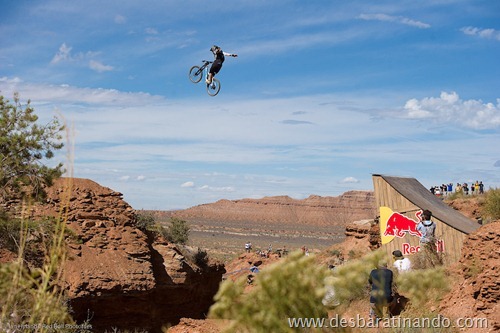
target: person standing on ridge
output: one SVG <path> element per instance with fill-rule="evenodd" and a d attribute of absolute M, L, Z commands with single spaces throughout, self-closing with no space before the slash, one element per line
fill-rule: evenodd
<path fill-rule="evenodd" d="M 206 82 L 207 84 L 211 84 L 212 82 L 213 77 L 219 72 L 225 59 L 225 56 L 237 57 L 239 55 L 230 53 L 223 52 L 221 48 L 217 45 L 213 45 L 210 50 L 213 54 L 215 59 L 211 66 Z"/>

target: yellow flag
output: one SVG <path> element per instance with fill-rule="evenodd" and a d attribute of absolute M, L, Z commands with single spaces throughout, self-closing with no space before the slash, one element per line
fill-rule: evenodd
<path fill-rule="evenodd" d="M 392 209 L 388 207 L 383 206 L 381 207 L 380 208 L 380 219 L 379 223 L 380 227 L 380 231 L 381 241 L 382 245 L 389 243 L 393 240 L 395 236 L 394 235 L 390 235 L 386 236 L 384 234 L 386 230 L 388 221 L 391 216 L 393 213 Z"/>

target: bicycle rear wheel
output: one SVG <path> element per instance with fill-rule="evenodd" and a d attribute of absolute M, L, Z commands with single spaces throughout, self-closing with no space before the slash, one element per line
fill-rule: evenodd
<path fill-rule="evenodd" d="M 196 83 L 200 82 L 203 76 L 203 70 L 198 66 L 192 66 L 189 72 L 189 78 L 191 82 Z"/>
<path fill-rule="evenodd" d="M 219 79 L 213 78 L 211 84 L 207 84 L 207 93 L 211 96 L 216 96 L 219 92 L 221 87 Z"/>

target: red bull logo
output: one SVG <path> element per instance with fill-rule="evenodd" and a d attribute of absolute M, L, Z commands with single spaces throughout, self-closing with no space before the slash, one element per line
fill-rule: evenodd
<path fill-rule="evenodd" d="M 399 213 L 395 212 L 389 216 L 387 220 L 387 224 L 384 232 L 383 233 L 384 236 L 394 236 L 402 238 L 408 233 L 411 235 L 419 237 L 422 235 L 416 228 L 418 224 L 418 220 L 417 222 Z M 421 214 L 420 210 L 416 215 L 417 220 Z"/>
<path fill-rule="evenodd" d="M 422 211 L 420 210 L 415 213 L 416 220 L 410 218 L 400 213 L 394 212 L 389 207 L 381 206 L 380 209 L 380 221 L 379 219 L 381 241 L 382 245 L 388 244 L 396 237 L 403 238 L 407 235 L 415 236 L 417 238 L 421 238 L 421 233 L 417 230 L 417 226 L 421 220 Z M 400 249 L 404 255 L 409 255 L 417 253 L 420 249 L 420 244 L 416 245 L 411 245 L 410 243 L 417 243 L 419 240 L 412 241 L 411 239 L 407 238 L 404 243 L 400 243 Z M 437 239 L 436 244 L 436 252 L 445 252 L 445 247 L 444 240 Z"/>

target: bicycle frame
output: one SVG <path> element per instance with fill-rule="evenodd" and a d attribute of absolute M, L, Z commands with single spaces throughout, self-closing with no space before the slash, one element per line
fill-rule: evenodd
<path fill-rule="evenodd" d="M 211 61 L 203 60 L 204 64 L 201 66 L 200 70 L 203 71 L 203 78 L 208 80 L 209 70 L 208 66 L 214 62 Z"/>
<path fill-rule="evenodd" d="M 199 66 L 192 66 L 189 72 L 189 79 L 194 83 L 198 83 L 204 78 L 205 80 L 208 79 L 209 73 L 208 65 L 213 64 L 213 61 L 202 60 L 203 65 Z M 220 81 L 213 76 L 211 84 L 207 84 L 207 93 L 211 96 L 217 95 L 220 90 Z"/>

